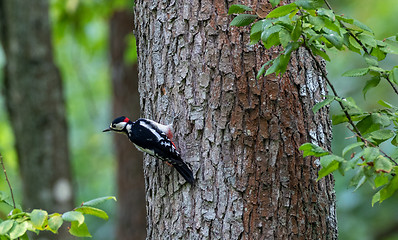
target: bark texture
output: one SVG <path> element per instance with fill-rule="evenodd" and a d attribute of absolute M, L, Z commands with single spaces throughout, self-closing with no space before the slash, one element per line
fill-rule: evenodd
<path fill-rule="evenodd" d="M 138 152 L 125 137 L 115 134 L 115 143 L 118 165 L 117 177 L 118 187 L 118 222 L 116 234 L 116 239 L 145 239 L 146 233 L 145 191 L 142 159 L 142 153 Z M 114 117 L 125 115 L 132 118 L 140 116 L 140 112 L 138 88 L 138 77 L 137 64 L 127 64 L 124 59 L 127 47 L 127 36 L 133 32 L 133 16 L 131 12 L 127 11 L 116 11 L 111 18 L 110 23 L 110 48 L 113 96 L 113 113 Z"/>
<path fill-rule="evenodd" d="M 59 71 L 53 61 L 51 37 L 51 27 L 48 17 L 48 1 L 44 0 L 0 0 L 1 39 L 6 55 L 5 80 L 5 98 L 10 121 L 15 135 L 17 152 L 20 166 L 20 170 L 23 183 L 23 197 L 25 209 L 45 209 L 50 212 L 64 212 L 73 208 L 73 196 L 68 149 L 68 139 L 62 83 Z M 63 233 L 56 238 L 63 239 Z"/>
<path fill-rule="evenodd" d="M 326 110 L 314 115 L 310 109 L 326 92 L 325 83 L 306 52 L 302 49 L 294 55 L 286 73 L 281 78 L 273 75 L 256 79 L 256 73 L 263 63 L 277 56 L 279 49 L 266 50 L 261 46 L 249 46 L 249 29 L 229 27 L 232 17 L 226 14 L 232 2 L 222 1 L 151 1 L 137 0 L 136 4 L 135 17 L 139 65 L 139 86 L 141 106 L 145 116 L 166 124 L 174 122 L 175 142 L 186 162 L 191 164 L 196 180 L 195 185 L 184 184 L 184 180 L 170 167 L 146 155 L 144 162 L 147 208 L 147 239 L 337 239 L 334 186 L 333 177 L 328 177 L 316 183 L 318 167 L 313 158 L 304 158 L 298 149 L 301 144 L 308 141 L 330 148 L 331 130 Z M 269 2 L 243 1 L 264 16 L 272 9 Z"/>

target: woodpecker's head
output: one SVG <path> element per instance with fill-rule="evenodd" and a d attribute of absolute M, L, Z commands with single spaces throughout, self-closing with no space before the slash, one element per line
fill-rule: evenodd
<path fill-rule="evenodd" d="M 113 120 L 108 129 L 103 130 L 103 132 L 113 131 L 121 133 L 124 133 L 127 125 L 130 121 L 127 117 L 123 116 L 122 116 Z"/>

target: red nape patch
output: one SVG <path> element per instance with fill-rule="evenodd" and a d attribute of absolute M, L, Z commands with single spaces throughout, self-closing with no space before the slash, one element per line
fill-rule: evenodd
<path fill-rule="evenodd" d="M 129 122 L 130 121 L 129 118 L 125 117 L 125 118 L 123 122 Z"/>

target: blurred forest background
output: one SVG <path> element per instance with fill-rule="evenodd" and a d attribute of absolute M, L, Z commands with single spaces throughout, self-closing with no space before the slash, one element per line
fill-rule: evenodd
<path fill-rule="evenodd" d="M 56 65 L 60 67 L 66 100 L 66 111 L 69 133 L 69 142 L 76 206 L 83 201 L 102 196 L 117 195 L 117 165 L 115 149 L 112 137 L 101 132 L 113 118 L 114 107 L 112 104 L 113 90 L 111 78 L 110 33 L 111 19 L 115 12 L 123 10 L 133 14 L 133 1 L 123 0 L 110 1 L 102 0 L 50 0 L 50 18 L 52 25 L 52 36 Z M 375 191 L 370 185 L 355 191 L 349 187 L 349 176 L 345 177 L 336 174 L 337 209 L 340 239 L 346 240 L 353 239 L 398 239 L 398 195 L 371 208 L 371 198 Z M 395 0 L 378 1 L 374 0 L 336 0 L 331 2 L 336 14 L 343 14 L 357 19 L 371 27 L 380 40 L 398 33 L 397 13 L 398 7 Z M 387 87 L 370 90 L 365 101 L 360 90 L 365 81 L 354 78 L 344 78 L 340 75 L 349 69 L 365 66 L 360 56 L 348 53 L 343 55 L 335 53 L 331 63 L 327 63 L 330 79 L 336 82 L 336 86 L 341 96 L 352 96 L 358 104 L 366 109 L 378 108 L 373 99 L 381 99 L 394 103 L 398 100 Z M 4 101 L 3 66 L 7 60 L 0 45 L 0 147 L 15 194 L 17 202 L 22 203 L 22 193 L 14 138 Z M 116 208 L 119 203 L 107 203 L 104 207 L 111 217 L 108 222 L 93 218 L 88 219 L 87 224 L 95 240 L 115 239 L 117 216 Z M 132 31 L 133 21 L 127 23 L 131 28 L 131 32 L 125 40 L 129 48 L 123 54 L 123 60 L 126 65 L 132 66 L 136 60 L 135 41 Z M 342 127 L 333 129 L 335 135 L 333 149 L 338 151 L 342 149 L 348 135 L 345 129 Z M 8 187 L 4 177 L 1 173 L 0 190 L 8 193 Z M 398 65 L 398 59 L 388 58 L 382 62 L 387 66 Z M 139 112 L 128 111 L 124 113 L 133 119 L 139 118 Z M 0 205 L 0 216 L 5 216 L 10 210 Z M 138 170 L 142 171 L 142 166 L 138 165 Z M 125 210 L 130 214 L 136 214 L 130 211 Z M 25 116 L 30 119 L 35 116 Z"/>

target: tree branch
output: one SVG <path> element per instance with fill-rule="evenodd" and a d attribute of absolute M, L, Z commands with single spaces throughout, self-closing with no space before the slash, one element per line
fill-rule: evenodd
<path fill-rule="evenodd" d="M 14 201 L 14 196 L 13 192 L 12 187 L 8 178 L 5 166 L 4 165 L 3 158 L 0 152 L 0 162 L 2 166 L 5 177 L 9 187 L 12 200 L 14 209 L 16 208 L 15 199 Z"/>

